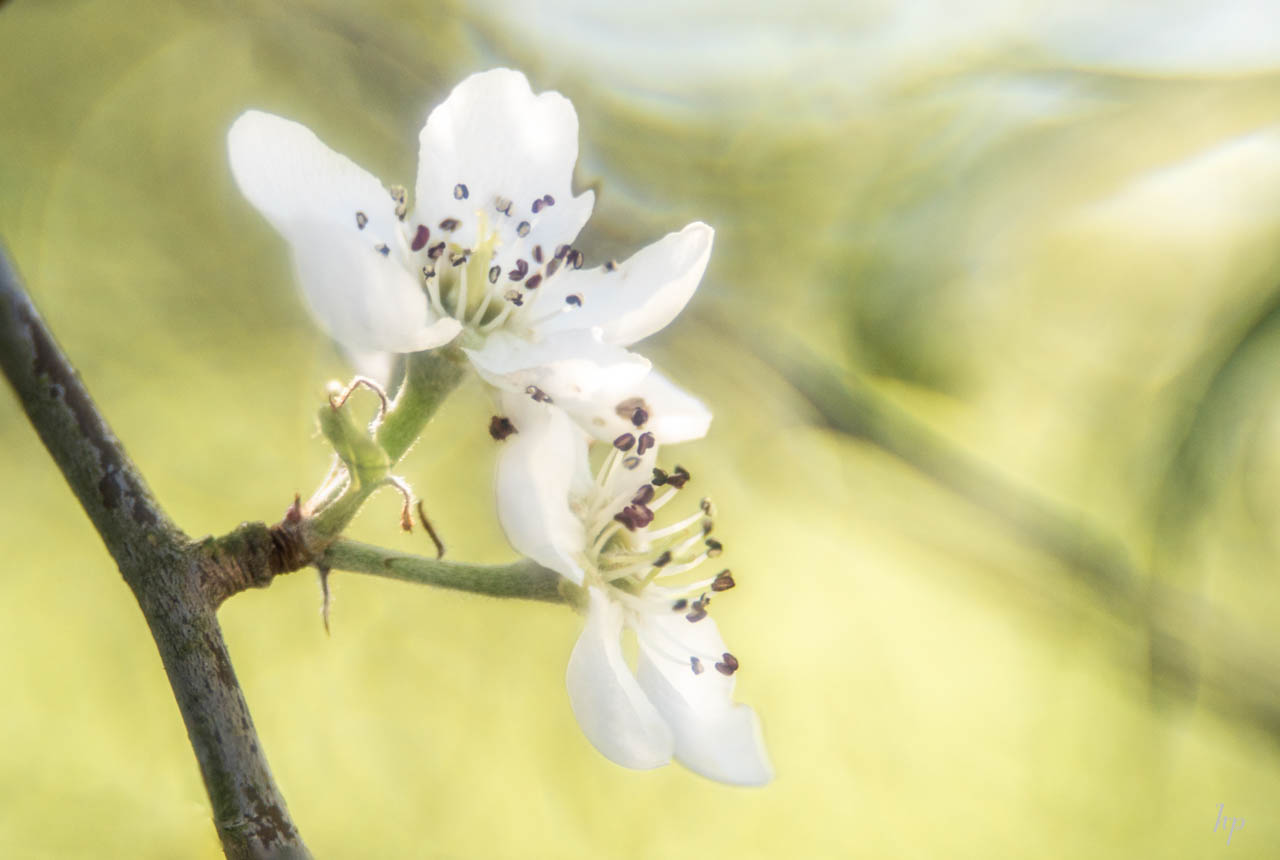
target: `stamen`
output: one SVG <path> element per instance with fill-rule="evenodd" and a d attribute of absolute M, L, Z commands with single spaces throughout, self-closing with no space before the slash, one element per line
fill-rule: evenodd
<path fill-rule="evenodd" d="M 557 247 L 555 254 L 555 260 L 563 260 L 571 249 L 571 247 L 567 244 L 562 244 Z"/>
<path fill-rule="evenodd" d="M 443 254 L 447 245 L 443 241 L 431 247 L 428 251 L 428 257 L 433 260 L 439 259 Z"/>
<path fill-rule="evenodd" d="M 606 272 L 614 272 L 618 268 L 618 264 L 612 259 L 603 264 Z"/>
<path fill-rule="evenodd" d="M 543 253 L 540 245 L 535 245 L 532 251 L 533 260 L 540 264 L 543 262 Z"/>
<path fill-rule="evenodd" d="M 547 206 L 553 206 L 555 203 L 555 199 L 549 194 L 545 194 L 542 198 L 542 202 Z"/>
<path fill-rule="evenodd" d="M 629 470 L 632 470 L 639 466 L 641 462 L 641 458 L 632 456 L 634 457 L 629 457 L 623 460 L 623 466 Z"/>
<path fill-rule="evenodd" d="M 488 278 L 490 284 L 496 283 L 501 273 L 501 266 L 495 265 L 489 269 Z"/>
<path fill-rule="evenodd" d="M 453 190 L 453 195 L 455 199 L 460 200 L 468 198 L 469 194 L 468 187 L 464 184 L 458 183 Z"/>
<path fill-rule="evenodd" d="M 722 554 L 723 550 L 723 545 L 717 540 L 713 538 L 707 538 L 705 543 L 708 548 L 707 553 L 708 557 L 713 558 Z"/>
<path fill-rule="evenodd" d="M 535 274 L 528 278 L 525 284 L 526 289 L 532 290 L 537 288 L 540 285 L 543 278 L 541 274 Z"/>
<path fill-rule="evenodd" d="M 531 209 L 534 214 L 538 214 L 544 206 L 546 204 L 540 199 L 535 199 L 531 205 Z"/>
<path fill-rule="evenodd" d="M 713 592 L 721 592 L 729 590 L 735 587 L 736 583 L 729 569 L 725 569 L 716 576 L 710 587 Z"/>
<path fill-rule="evenodd" d="M 582 267 L 584 260 L 584 255 L 580 250 L 574 249 L 571 252 L 567 261 L 574 269 L 579 269 Z"/>
<path fill-rule="evenodd" d="M 685 615 L 686 619 L 693 624 L 709 616 L 702 600 L 697 600 L 692 604 L 690 612 Z"/>
<path fill-rule="evenodd" d="M 510 436 L 518 431 L 508 418 L 503 416 L 493 415 L 488 428 L 491 436 L 495 441 L 503 441 Z"/>
<path fill-rule="evenodd" d="M 453 218 L 447 218 L 442 220 L 439 225 L 440 229 L 446 232 L 451 232 L 457 229 L 460 225 L 460 220 Z"/>
<path fill-rule="evenodd" d="M 642 456 L 656 444 L 656 440 L 653 433 L 646 431 L 639 436 L 636 453 Z M 638 413 L 644 410 L 637 410 Z M 633 422 L 636 420 L 633 416 Z"/>
<path fill-rule="evenodd" d="M 663 551 L 652 563 L 655 568 L 662 568 L 668 565 L 672 559 L 672 553 L 669 549 Z"/>
<path fill-rule="evenodd" d="M 508 273 L 508 278 L 513 281 L 517 282 L 524 278 L 530 268 L 528 264 L 523 258 L 516 260 L 515 268 Z"/>
<path fill-rule="evenodd" d="M 513 204 L 511 200 L 504 197 L 498 196 L 495 200 L 495 206 L 496 210 L 506 215 L 510 216 L 510 210 Z"/>
<path fill-rule="evenodd" d="M 528 385 L 524 391 L 536 402 L 545 403 L 552 403 L 552 398 L 538 387 L 533 385 Z"/>
<path fill-rule="evenodd" d="M 557 258 L 553 258 L 546 264 L 545 271 L 546 277 L 550 278 L 552 276 L 557 272 L 560 266 L 560 260 Z"/>
<path fill-rule="evenodd" d="M 395 213 L 398 219 L 403 221 L 407 213 L 407 191 L 403 186 L 397 185 L 392 185 L 387 189 L 395 204 Z"/>
<path fill-rule="evenodd" d="M 635 445 L 636 439 L 631 433 L 624 433 L 615 438 L 612 443 L 615 448 L 621 451 L 629 451 Z"/>
<path fill-rule="evenodd" d="M 381 243 L 375 246 L 375 250 L 384 257 L 388 257 L 390 253 L 390 248 L 385 243 Z"/>
<path fill-rule="evenodd" d="M 531 227 L 530 223 L 526 221 L 521 221 L 518 225 L 516 231 L 519 237 L 526 237 L 530 231 Z"/>
<path fill-rule="evenodd" d="M 583 300 L 580 294 L 571 294 L 565 297 L 566 304 L 575 307 L 581 307 L 583 303 Z"/>
<path fill-rule="evenodd" d="M 688 605 L 688 600 L 683 598 L 682 598 L 675 601 L 672 606 L 672 610 L 677 612 L 685 610 Z"/>
<path fill-rule="evenodd" d="M 694 674 L 698 675 L 702 674 L 705 670 L 701 661 L 697 656 L 691 656 L 690 659 L 691 668 Z"/>
<path fill-rule="evenodd" d="M 645 484 L 636 492 L 632 499 L 632 504 L 646 505 L 653 500 L 656 492 L 654 488 L 651 484 Z"/>
<path fill-rule="evenodd" d="M 355 214 L 356 221 L 358 229 L 363 230 L 367 224 L 368 220 L 366 214 L 362 211 L 357 211 Z"/>
<path fill-rule="evenodd" d="M 430 232 L 429 228 L 425 225 L 418 225 L 415 235 L 411 243 L 411 251 L 417 252 L 423 249 L 429 240 Z"/>
<path fill-rule="evenodd" d="M 464 251 L 462 252 L 456 253 L 450 256 L 450 262 L 455 268 L 467 262 L 470 252 Z"/>
<path fill-rule="evenodd" d="M 722 656 L 723 658 L 722 662 L 718 662 L 714 665 L 717 671 L 726 676 L 732 676 L 738 669 L 740 664 L 736 657 L 728 652 L 724 652 Z"/>
<path fill-rule="evenodd" d="M 682 489 L 691 479 L 691 474 L 681 466 L 677 465 L 673 473 L 666 478 L 666 482 L 677 489 Z"/>

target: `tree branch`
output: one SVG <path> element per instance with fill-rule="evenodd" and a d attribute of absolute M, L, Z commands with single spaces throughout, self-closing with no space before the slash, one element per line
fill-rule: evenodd
<path fill-rule="evenodd" d="M 297 552 L 297 528 L 288 519 L 278 526 L 246 525 L 224 538 L 193 543 L 165 514 L 99 411 L 22 288 L 5 254 L 0 250 L 0 365 L 35 429 L 102 538 L 138 602 L 158 648 L 212 804 L 214 820 L 227 857 L 235 859 L 309 857 L 271 775 L 214 613 L 220 600 L 248 585 L 262 585 L 287 566 L 306 564 L 305 552 Z"/>

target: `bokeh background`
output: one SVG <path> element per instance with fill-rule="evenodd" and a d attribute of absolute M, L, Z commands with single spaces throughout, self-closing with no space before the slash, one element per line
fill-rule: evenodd
<path fill-rule="evenodd" d="M 11 0 L 0 12 L 0 232 L 44 314 L 160 498 L 191 535 L 225 532 L 244 519 L 273 520 L 322 478 L 328 459 L 311 420 L 327 382 L 351 372 L 305 316 L 281 241 L 236 193 L 225 161 L 225 129 L 248 106 L 292 116 L 387 181 L 413 185 L 417 132 L 427 112 L 465 74 L 502 63 L 570 96 L 582 120 L 579 186 L 596 188 L 599 209 L 580 242 L 593 262 L 620 256 L 695 218 L 717 227 L 717 248 L 704 285 L 680 321 L 642 348 L 716 409 L 712 435 L 677 452 L 721 509 L 721 528 L 741 587 L 715 603 L 721 626 L 743 664 L 738 695 L 760 712 L 779 777 L 764 791 L 722 788 L 678 768 L 628 773 L 594 753 L 570 715 L 562 675 L 580 621 L 563 607 L 501 602 L 349 574 L 337 575 L 332 636 L 323 633 L 315 575 L 303 571 L 229 602 L 220 617 L 270 760 L 303 835 L 318 857 L 531 858 L 663 857 L 1275 857 L 1280 838 L 1280 108 L 1280 15 L 1269 2 L 941 2 L 648 3 L 227 0 L 191 3 Z M 7 857 L 218 857 L 195 761 L 141 617 L 86 520 L 8 393 L 0 397 L 0 855 Z M 403 467 L 457 559 L 511 559 L 493 516 L 487 400 L 474 383 L 457 393 Z M 429 552 L 425 537 L 396 531 L 397 501 L 381 496 L 359 518 L 356 536 Z M 1246 821 L 1228 846 L 1218 810 Z"/>

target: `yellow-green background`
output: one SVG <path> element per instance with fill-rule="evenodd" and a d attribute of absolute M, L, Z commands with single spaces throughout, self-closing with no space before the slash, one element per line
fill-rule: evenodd
<path fill-rule="evenodd" d="M 221 610 L 233 658 L 275 772 L 303 835 L 318 857 L 580 858 L 615 857 L 1272 857 L 1280 844 L 1280 702 L 1276 695 L 1280 608 L 1280 330 L 1270 310 L 1280 279 L 1280 79 L 1258 71 L 1162 72 L 1067 60 L 1017 39 L 928 40 L 948 22 L 917 16 L 884 47 L 874 26 L 893 4 L 789 3 L 782 12 L 748 4 L 656 17 L 560 3 L 544 13 L 411 2 L 9 2 L 0 9 L 0 232 L 42 311 L 161 500 L 191 535 L 225 532 L 243 519 L 273 519 L 321 479 L 327 460 L 310 418 L 328 380 L 350 372 L 309 321 L 292 285 L 284 246 L 234 189 L 225 163 L 225 129 L 248 106 L 294 117 L 388 182 L 413 183 L 417 131 L 428 109 L 468 72 L 508 63 L 573 99 L 583 123 L 578 183 L 597 188 L 599 207 L 581 242 L 593 262 L 621 255 L 697 217 L 717 227 L 717 248 L 703 287 L 679 322 L 641 347 L 716 410 L 711 436 L 674 453 L 721 508 L 721 528 L 740 588 L 715 602 L 720 625 L 743 666 L 737 691 L 760 712 L 778 776 L 765 790 L 722 788 L 680 769 L 628 773 L 597 755 L 575 726 L 562 678 L 579 622 L 565 607 L 506 603 L 351 575 L 337 575 L 332 637 L 323 634 L 315 575 L 300 571 Z M 219 849 L 180 719 L 132 596 L 9 395 L 0 416 L 0 857 L 216 857 Z M 456 394 L 403 468 L 458 560 L 511 558 L 492 515 L 488 402 L 473 382 Z M 820 369 L 883 418 L 862 434 L 834 426 L 798 390 Z M 356 534 L 400 548 L 428 549 L 424 536 L 397 533 L 395 500 L 379 497 L 359 518 Z M 1247 821 L 1231 842 L 1213 828 L 1219 807 Z M 1014 12 L 1052 25 L 1046 2 Z"/>

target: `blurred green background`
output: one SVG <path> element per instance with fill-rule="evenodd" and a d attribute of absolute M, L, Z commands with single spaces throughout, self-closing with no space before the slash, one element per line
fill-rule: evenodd
<path fill-rule="evenodd" d="M 0 232 L 43 313 L 160 498 L 191 535 L 225 532 L 244 519 L 273 520 L 321 479 L 328 461 L 311 419 L 327 381 L 350 372 L 305 316 L 281 241 L 235 191 L 225 161 L 225 130 L 249 106 L 293 117 L 388 182 L 413 183 L 417 132 L 427 112 L 467 73 L 502 63 L 573 99 L 583 124 L 578 184 L 596 188 L 599 208 L 581 240 L 591 262 L 620 256 L 695 218 L 717 227 L 717 247 L 705 284 L 679 322 L 641 347 L 717 411 L 710 438 L 675 452 L 717 502 L 739 589 L 716 602 L 721 629 L 744 666 L 737 691 L 760 712 L 779 777 L 764 791 L 726 789 L 674 767 L 638 774 L 612 766 L 579 733 L 562 680 L 579 621 L 563 607 L 504 602 L 337 574 L 332 637 L 322 631 L 315 575 L 300 571 L 221 610 L 232 655 L 274 770 L 304 837 L 318 857 L 1274 857 L 1280 842 L 1280 536 L 1280 84 L 1266 3 L 1125 5 L 981 2 L 961 13 L 942 3 L 655 4 L 638 10 L 575 3 L 279 2 L 9 2 L 0 9 Z M 0 857 L 218 857 L 219 851 L 193 756 L 140 612 L 9 394 L 0 397 L 0 691 Z M 458 560 L 511 558 L 492 513 L 488 403 L 474 382 L 456 394 L 403 468 Z M 381 496 L 357 520 L 357 537 L 429 552 L 425 537 L 396 531 L 397 502 Z M 1227 845 L 1218 808 L 1247 821 Z"/>

